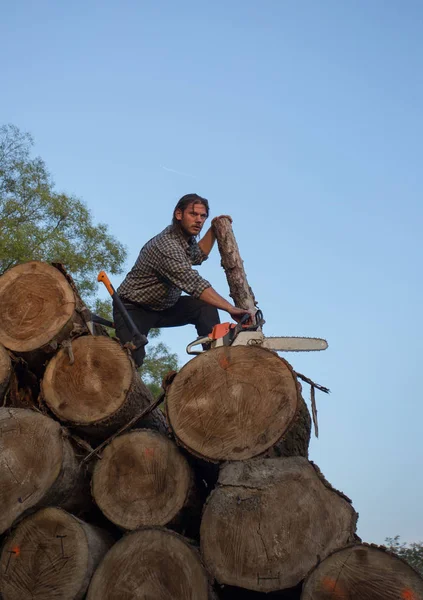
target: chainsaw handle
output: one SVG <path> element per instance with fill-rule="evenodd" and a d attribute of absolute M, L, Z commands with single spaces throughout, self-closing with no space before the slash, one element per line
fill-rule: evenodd
<path fill-rule="evenodd" d="M 205 336 L 197 339 L 190 343 L 186 348 L 186 350 L 187 354 L 192 355 L 197 355 L 201 354 L 204 350 L 192 350 L 192 348 L 198 345 L 208 343 L 212 341 L 212 340 L 209 336 Z"/>

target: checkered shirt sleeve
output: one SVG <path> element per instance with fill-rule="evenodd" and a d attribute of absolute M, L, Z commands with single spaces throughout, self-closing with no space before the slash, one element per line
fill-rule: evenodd
<path fill-rule="evenodd" d="M 124 300 L 145 305 L 154 310 L 163 310 L 172 306 L 176 303 L 183 291 L 192 296 L 199 298 L 203 291 L 211 285 L 208 281 L 202 278 L 196 270 L 192 269 L 192 265 L 199 265 L 207 258 L 193 238 L 189 242 L 176 230 L 171 225 L 150 241 L 143 247 L 135 264 L 117 290 L 118 295 Z"/>

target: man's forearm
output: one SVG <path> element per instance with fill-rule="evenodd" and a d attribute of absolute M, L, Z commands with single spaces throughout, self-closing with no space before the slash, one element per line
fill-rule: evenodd
<path fill-rule="evenodd" d="M 200 299 L 209 304 L 219 309 L 229 312 L 233 310 L 234 306 L 231 304 L 216 292 L 213 287 L 208 287 L 200 294 Z"/>
<path fill-rule="evenodd" d="M 210 227 L 203 237 L 198 243 L 198 245 L 202 251 L 202 252 L 208 256 L 211 250 L 212 249 L 216 239 L 215 236 L 213 229 Z"/>

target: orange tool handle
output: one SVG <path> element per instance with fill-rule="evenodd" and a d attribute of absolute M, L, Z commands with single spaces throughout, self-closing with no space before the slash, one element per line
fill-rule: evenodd
<path fill-rule="evenodd" d="M 98 275 L 97 280 L 98 282 L 102 282 L 105 286 L 112 298 L 115 293 L 115 291 L 105 271 L 101 271 Z"/>

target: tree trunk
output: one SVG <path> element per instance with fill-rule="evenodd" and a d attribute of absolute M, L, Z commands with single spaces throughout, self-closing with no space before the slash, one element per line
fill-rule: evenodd
<path fill-rule="evenodd" d="M 197 552 L 183 537 L 164 529 L 152 528 L 139 530 L 125 536 L 111 548 L 95 573 L 89 588 L 87 600 L 132 600 L 136 598 L 147 598 L 157 600 L 207 600 L 211 598 L 210 583 Z"/>
<path fill-rule="evenodd" d="M 9 355 L 5 348 L 0 343 L 0 401 L 2 401 L 6 392 L 8 389 L 12 373 L 11 360 Z"/>
<path fill-rule="evenodd" d="M 123 529 L 130 530 L 145 526 L 165 525 L 171 522 L 188 501 L 193 482 L 193 476 L 187 462 L 174 443 L 158 432 L 146 429 L 139 429 L 115 438 L 106 448 L 95 466 L 92 481 L 92 493 L 96 503 L 108 519 Z"/>
<path fill-rule="evenodd" d="M 84 522 L 59 508 L 45 508 L 28 517 L 21 522 L 8 538 L 2 549 L 1 560 L 1 590 L 4 600 L 31 600 L 38 598 L 45 600 L 82 600 L 85 596 L 92 574 L 112 544 L 112 539 L 107 533 Z"/>
<path fill-rule="evenodd" d="M 271 351 L 253 346 L 218 347 L 199 355 L 186 364 L 176 376 L 167 393 L 166 404 L 169 424 L 180 443 L 196 456 L 212 461 L 237 460 L 247 459 L 263 453 L 281 439 L 298 416 L 301 403 L 301 397 L 295 376 L 289 364 Z"/>
<path fill-rule="evenodd" d="M 69 337 L 75 328 L 82 331 L 86 330 L 83 320 L 76 311 L 76 300 L 73 290 L 62 273 L 56 268 L 46 263 L 33 261 L 15 266 L 0 277 L 0 342 L 7 348 L 14 352 L 26 354 L 38 351 L 50 353 L 56 350 L 59 344 Z"/>
<path fill-rule="evenodd" d="M 337 551 L 323 561 L 307 578 L 304 585 L 301 600 L 332 600 L 336 599 L 361 600 L 420 600 L 423 596 L 423 579 L 404 561 L 380 548 L 363 544 L 359 544 Z"/>
<path fill-rule="evenodd" d="M 344 546 L 352 540 L 356 527 L 357 515 L 348 499 L 329 485 L 318 470 L 302 456 L 291 458 L 259 459 L 243 462 L 229 463 L 222 467 L 217 488 L 210 495 L 205 508 L 201 525 L 201 551 L 206 566 L 220 584 L 232 585 L 258 591 L 269 592 L 295 587 L 317 563 L 335 550 Z"/>
<path fill-rule="evenodd" d="M 80 470 L 72 448 L 63 429 L 57 422 L 32 410 L 15 408 L 0 408 L 0 504 L 2 508 L 0 516 L 0 534 L 9 528 L 15 520 L 31 508 L 43 506 L 59 505 L 67 508 L 79 504 L 83 498 L 78 496 L 82 486 L 83 474 Z"/>
<path fill-rule="evenodd" d="M 126 351 L 113 339 L 103 336 L 82 336 L 73 341 L 70 348 L 61 349 L 48 364 L 42 383 L 42 392 L 46 404 L 60 420 L 95 438 L 104 438 L 116 431 L 138 413 L 153 402 L 153 397 L 142 381 Z M 149 427 L 165 429 L 165 420 L 160 410 L 155 410 L 142 421 Z"/>
<path fill-rule="evenodd" d="M 221 258 L 221 264 L 225 271 L 230 290 L 230 294 L 236 306 L 256 312 L 256 301 L 253 292 L 247 281 L 246 275 L 235 237 L 233 233 L 231 221 L 225 217 L 214 221 L 213 227 L 216 237 Z"/>

